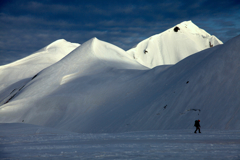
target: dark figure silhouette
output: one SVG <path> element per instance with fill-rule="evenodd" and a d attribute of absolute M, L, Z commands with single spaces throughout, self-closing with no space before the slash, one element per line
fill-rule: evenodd
<path fill-rule="evenodd" d="M 201 133 L 200 130 L 200 126 L 201 128 L 200 124 L 200 120 L 196 120 L 194 125 L 196 128 L 195 132 L 193 133 L 197 133 L 197 131 L 198 129 L 200 134 Z"/>

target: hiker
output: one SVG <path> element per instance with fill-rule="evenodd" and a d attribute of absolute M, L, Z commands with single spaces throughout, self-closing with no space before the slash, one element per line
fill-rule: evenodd
<path fill-rule="evenodd" d="M 198 133 L 197 132 L 198 129 L 200 134 L 201 133 L 200 130 L 200 126 L 201 128 L 200 124 L 200 120 L 195 120 L 195 124 L 193 125 L 197 128 L 196 129 L 194 133 Z"/>

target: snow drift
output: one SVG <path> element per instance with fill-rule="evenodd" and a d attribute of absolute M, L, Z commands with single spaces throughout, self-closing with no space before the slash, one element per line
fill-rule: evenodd
<path fill-rule="evenodd" d="M 166 129 L 188 129 L 193 128 L 194 121 L 201 118 L 201 124 L 203 129 L 240 129 L 240 115 L 239 111 L 240 99 L 239 81 L 240 77 L 240 68 L 239 64 L 240 58 L 239 52 L 240 48 L 240 35 L 224 44 L 212 47 L 192 55 L 182 60 L 178 63 L 174 65 L 164 65 L 149 69 L 139 63 L 133 57 L 123 50 L 113 45 L 94 38 L 86 42 L 74 50 L 58 62 L 42 70 L 39 74 L 20 89 L 9 94 L 5 99 L 1 101 L 0 112 L 0 122 L 21 122 L 40 125 L 78 132 L 87 132 L 91 133 L 102 132 L 117 132 L 151 130 Z"/>
<path fill-rule="evenodd" d="M 138 44 L 133 48 L 127 51 L 131 56 L 135 58 L 138 62 L 150 68 L 153 68 L 157 66 L 162 65 L 176 64 L 176 63 L 190 55 L 200 51 L 217 45 L 222 44 L 222 42 L 214 36 L 212 36 L 202 29 L 198 27 L 190 21 L 185 21 L 169 29 L 162 33 L 152 36 L 149 38 L 144 40 Z"/>

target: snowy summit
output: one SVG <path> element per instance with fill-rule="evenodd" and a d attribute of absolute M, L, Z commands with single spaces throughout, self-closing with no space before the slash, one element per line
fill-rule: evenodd
<path fill-rule="evenodd" d="M 150 68 L 153 68 L 160 65 L 171 65 L 176 63 L 192 54 L 200 51 L 217 45 L 222 44 L 222 42 L 217 38 L 208 34 L 205 30 L 201 29 L 197 26 L 191 21 L 185 21 L 169 29 L 162 33 L 152 36 L 149 38 L 144 40 L 138 44 L 133 48 L 127 51 L 131 56 L 135 58 L 138 62 Z"/>

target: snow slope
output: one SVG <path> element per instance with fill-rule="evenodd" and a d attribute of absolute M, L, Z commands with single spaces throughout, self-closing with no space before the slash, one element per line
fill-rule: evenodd
<path fill-rule="evenodd" d="M 184 59 L 175 65 L 171 66 L 159 66 L 149 70 L 138 63 L 124 51 L 117 47 L 108 43 L 93 38 L 76 49 L 60 61 L 40 72 L 38 76 L 30 82 L 7 103 L 1 106 L 0 111 L 0 122 L 23 122 L 51 127 L 78 132 L 87 132 L 91 133 L 100 132 L 113 132 L 136 131 L 166 129 L 188 129 L 193 128 L 194 119 L 201 119 L 202 128 L 207 129 L 240 129 L 240 90 L 239 75 L 240 69 L 239 65 L 240 57 L 239 53 L 240 47 L 240 35 L 225 44 L 210 48 L 190 56 Z"/>
<path fill-rule="evenodd" d="M 62 118 L 68 117 L 68 114 L 75 114 L 75 115 L 88 107 L 89 103 L 94 103 L 92 100 L 97 92 L 98 94 L 95 100 L 99 102 L 98 97 L 107 98 L 113 91 L 109 92 L 108 86 L 108 82 L 113 79 L 117 79 L 114 72 L 119 73 L 118 69 L 122 69 L 134 70 L 132 69 L 144 70 L 148 69 L 134 60 L 123 50 L 111 44 L 99 40 L 95 38 L 93 38 L 76 49 L 65 57 L 60 61 L 40 72 L 38 76 L 29 82 L 24 88 L 17 92 L 11 94 L 0 103 L 5 104 L 1 107 L 3 111 L 9 109 L 18 111 L 17 115 L 9 116 L 2 116 L 3 119 L 16 119 L 27 122 L 28 120 L 33 121 L 29 123 L 37 123 L 43 125 L 56 125 L 56 121 L 61 121 Z M 27 111 L 31 114 L 25 117 Z M 89 95 L 87 90 L 91 90 L 91 94 Z M 48 102 L 53 103 L 53 105 L 49 105 Z M 96 102 L 94 106 L 99 104 Z M 42 108 L 43 104 L 46 108 Z M 131 78 L 131 75 L 127 76 Z M 99 89 L 94 87 L 100 87 Z M 107 91 L 107 94 L 103 93 Z M 79 104 L 81 108 L 79 110 Z M 11 100 L 13 97 L 14 101 Z"/>
<path fill-rule="evenodd" d="M 25 84 L 33 77 L 39 72 L 45 68 L 55 63 L 61 59 L 77 47 L 80 45 L 76 43 L 70 43 L 63 39 L 58 39 L 60 40 L 55 41 L 47 46 L 29 56 L 9 64 L 2 66 L 0 66 L 0 97 L 1 97 L 7 92 L 8 94 L 15 89 L 19 89 Z M 0 99 L 1 102 L 1 98 Z"/>
<path fill-rule="evenodd" d="M 222 44 L 222 42 L 214 36 L 212 36 L 202 29 L 198 27 L 190 21 L 185 21 L 169 29 L 162 33 L 152 36 L 149 38 L 144 40 L 138 44 L 133 48 L 127 51 L 131 56 L 135 58 L 138 62 L 150 68 L 153 68 L 157 66 L 162 65 L 176 64 L 176 63 L 190 55 L 200 51 L 217 45 Z M 181 28 L 176 33 L 174 30 L 175 27 Z"/>

